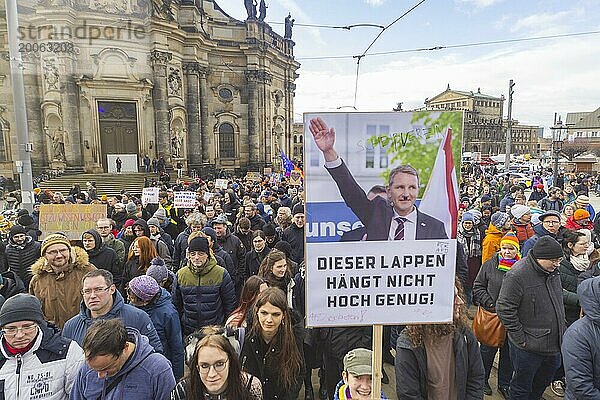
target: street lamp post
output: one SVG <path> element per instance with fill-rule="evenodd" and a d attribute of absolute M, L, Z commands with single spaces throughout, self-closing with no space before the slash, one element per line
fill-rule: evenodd
<path fill-rule="evenodd" d="M 557 122 L 556 120 L 554 125 L 551 129 L 553 134 L 553 142 L 552 146 L 554 158 L 553 176 L 554 182 L 554 186 L 556 186 L 557 179 L 558 175 L 558 167 L 559 157 L 562 150 L 563 140 L 563 132 L 567 132 L 567 127 L 562 123 L 560 115 Z"/>

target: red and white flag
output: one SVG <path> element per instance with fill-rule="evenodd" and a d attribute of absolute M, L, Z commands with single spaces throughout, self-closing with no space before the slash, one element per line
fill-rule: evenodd
<path fill-rule="evenodd" d="M 449 238 L 456 238 L 458 211 L 458 187 L 456 174 L 451 145 L 452 139 L 452 129 L 448 128 L 446 133 L 440 144 L 431 176 L 419 205 L 419 210 L 443 222 Z"/>

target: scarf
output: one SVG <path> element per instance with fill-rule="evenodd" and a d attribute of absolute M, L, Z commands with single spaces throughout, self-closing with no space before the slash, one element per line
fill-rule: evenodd
<path fill-rule="evenodd" d="M 482 253 L 481 242 L 481 235 L 479 230 L 475 227 L 469 231 L 464 230 L 461 223 L 459 229 L 457 233 L 457 238 L 458 242 L 462 244 L 465 250 L 465 252 L 468 258 L 475 257 L 480 257 Z"/>
<path fill-rule="evenodd" d="M 584 254 L 577 256 L 575 256 L 571 255 L 569 260 L 573 266 L 577 271 L 582 272 L 590 268 L 590 261 L 588 257 L 587 253 Z"/>
<path fill-rule="evenodd" d="M 501 256 L 499 252 L 498 255 L 498 266 L 497 268 L 502 271 L 508 271 L 512 268 L 513 264 L 521 259 L 521 257 L 519 253 L 517 253 L 514 259 L 506 259 Z"/>

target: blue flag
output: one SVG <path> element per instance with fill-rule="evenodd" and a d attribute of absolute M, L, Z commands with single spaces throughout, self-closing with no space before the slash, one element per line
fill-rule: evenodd
<path fill-rule="evenodd" d="M 294 170 L 295 166 L 293 162 L 286 156 L 284 151 L 282 149 L 281 153 L 282 165 L 283 171 L 284 169 L 285 176 L 289 176 L 290 172 Z"/>

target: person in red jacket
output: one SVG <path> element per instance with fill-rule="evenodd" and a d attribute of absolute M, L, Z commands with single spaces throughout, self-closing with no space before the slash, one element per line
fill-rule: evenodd
<path fill-rule="evenodd" d="M 532 216 L 530 207 L 524 205 L 518 204 L 514 204 L 511 208 L 510 214 L 512 215 L 511 230 L 515 232 L 521 246 L 525 243 L 524 242 L 535 234 L 531 221 Z"/>

